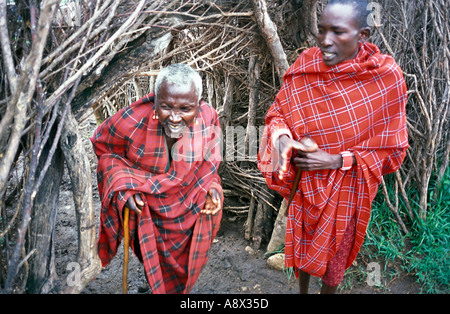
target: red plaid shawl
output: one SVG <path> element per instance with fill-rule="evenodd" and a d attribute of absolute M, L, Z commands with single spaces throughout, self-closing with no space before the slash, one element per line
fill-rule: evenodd
<path fill-rule="evenodd" d="M 299 188 L 289 208 L 285 247 L 287 268 L 294 266 L 316 276 L 324 275 L 328 261 L 334 256 L 352 216 L 356 215 L 357 228 L 354 245 L 347 264 L 348 268 L 356 257 L 363 242 L 370 216 L 371 203 L 375 196 L 383 175 L 397 170 L 403 161 L 408 147 L 405 107 L 407 96 L 402 71 L 391 57 L 380 53 L 378 47 L 369 43 L 363 43 L 355 59 L 330 67 L 323 63 L 321 52 L 318 48 L 312 48 L 302 53 L 284 76 L 284 83 L 266 117 L 266 125 L 258 157 L 258 165 L 270 188 L 280 192 L 285 198 L 289 196 L 295 174 L 294 166 L 290 165 L 283 181 L 278 180 L 277 162 L 272 152 L 271 134 L 280 129 L 289 129 L 294 139 L 298 140 L 305 136 L 313 138 L 324 151 L 333 154 L 346 150 L 354 152 L 358 164 L 347 171 L 340 170 L 303 171 Z"/>
<path fill-rule="evenodd" d="M 107 120 L 99 127 L 91 138 L 98 161 L 98 188 L 102 203 L 98 249 L 103 266 L 107 265 L 116 253 L 123 234 L 122 210 L 128 198 L 135 193 L 140 192 L 145 196 L 145 205 L 141 215 L 137 218 L 134 212 L 130 211 L 130 243 L 136 254 L 135 239 L 138 224 L 138 236 L 141 254 L 136 255 L 142 259 L 150 287 L 153 293 L 186 293 L 190 291 L 208 257 L 208 251 L 219 227 L 221 212 L 215 216 L 201 214 L 209 187 L 214 187 L 223 195 L 217 170 L 220 162 L 219 131 L 219 123 L 216 111 L 205 103 L 201 103 L 196 121 L 174 146 L 173 160 L 169 162 L 163 130 L 158 120 L 154 118 L 153 103 L 153 95 L 150 94 L 118 112 Z"/>

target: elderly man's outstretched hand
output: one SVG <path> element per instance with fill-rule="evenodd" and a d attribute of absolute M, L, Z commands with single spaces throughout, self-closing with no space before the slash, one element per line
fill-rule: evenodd
<path fill-rule="evenodd" d="M 211 187 L 208 192 L 206 199 L 205 205 L 203 209 L 201 211 L 202 214 L 213 215 L 217 214 L 222 208 L 220 193 L 215 189 Z"/>

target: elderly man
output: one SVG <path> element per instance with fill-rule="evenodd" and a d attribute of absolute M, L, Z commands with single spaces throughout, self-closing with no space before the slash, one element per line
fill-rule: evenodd
<path fill-rule="evenodd" d="M 285 243 L 286 267 L 293 267 L 300 276 L 300 293 L 307 293 L 310 275 L 322 277 L 322 293 L 333 293 L 343 277 L 344 272 L 354 261 L 362 245 L 370 217 L 371 205 L 383 175 L 396 171 L 403 161 L 408 145 L 405 108 L 407 91 L 401 70 L 391 56 L 380 53 L 378 47 L 365 41 L 371 33 L 367 23 L 367 2 L 359 0 L 330 0 L 324 10 L 318 24 L 318 46 L 304 51 L 285 74 L 284 83 L 266 116 L 266 126 L 258 157 L 258 165 L 269 187 L 279 192 L 287 199 L 291 191 L 296 171 L 302 171 L 300 183 L 289 208 Z M 320 147 L 314 152 L 305 152 L 305 148 L 299 141 L 304 137 L 311 137 Z"/>
<path fill-rule="evenodd" d="M 155 92 L 133 103 L 102 123 L 91 138 L 98 161 L 98 187 L 102 205 L 98 250 L 103 266 L 107 265 L 116 253 L 123 234 L 123 210 L 126 205 L 130 210 L 130 240 L 133 251 L 144 265 L 146 277 L 152 293 L 188 293 L 193 286 L 203 266 L 207 262 L 209 249 L 218 230 L 222 214 L 223 193 L 217 171 L 220 163 L 219 130 L 220 126 L 217 113 L 212 107 L 201 101 L 202 82 L 198 73 L 185 64 L 175 64 L 162 69 L 155 82 Z"/>

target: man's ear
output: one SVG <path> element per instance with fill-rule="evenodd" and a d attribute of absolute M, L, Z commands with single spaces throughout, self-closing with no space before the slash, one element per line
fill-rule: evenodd
<path fill-rule="evenodd" d="M 371 28 L 369 27 L 363 27 L 365 28 L 361 28 L 359 32 L 360 34 L 360 40 L 358 41 L 362 42 L 367 41 L 371 34 Z"/>

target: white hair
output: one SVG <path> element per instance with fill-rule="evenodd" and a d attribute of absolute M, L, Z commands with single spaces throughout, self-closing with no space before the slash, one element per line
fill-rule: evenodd
<path fill-rule="evenodd" d="M 196 93 L 200 101 L 202 94 L 202 80 L 198 72 L 193 69 L 193 68 L 186 64 L 176 63 L 178 64 L 173 64 L 166 67 L 161 70 L 158 75 L 155 82 L 155 95 L 158 95 L 159 90 L 161 86 L 162 82 L 179 85 L 184 85 L 194 83 Z"/>

